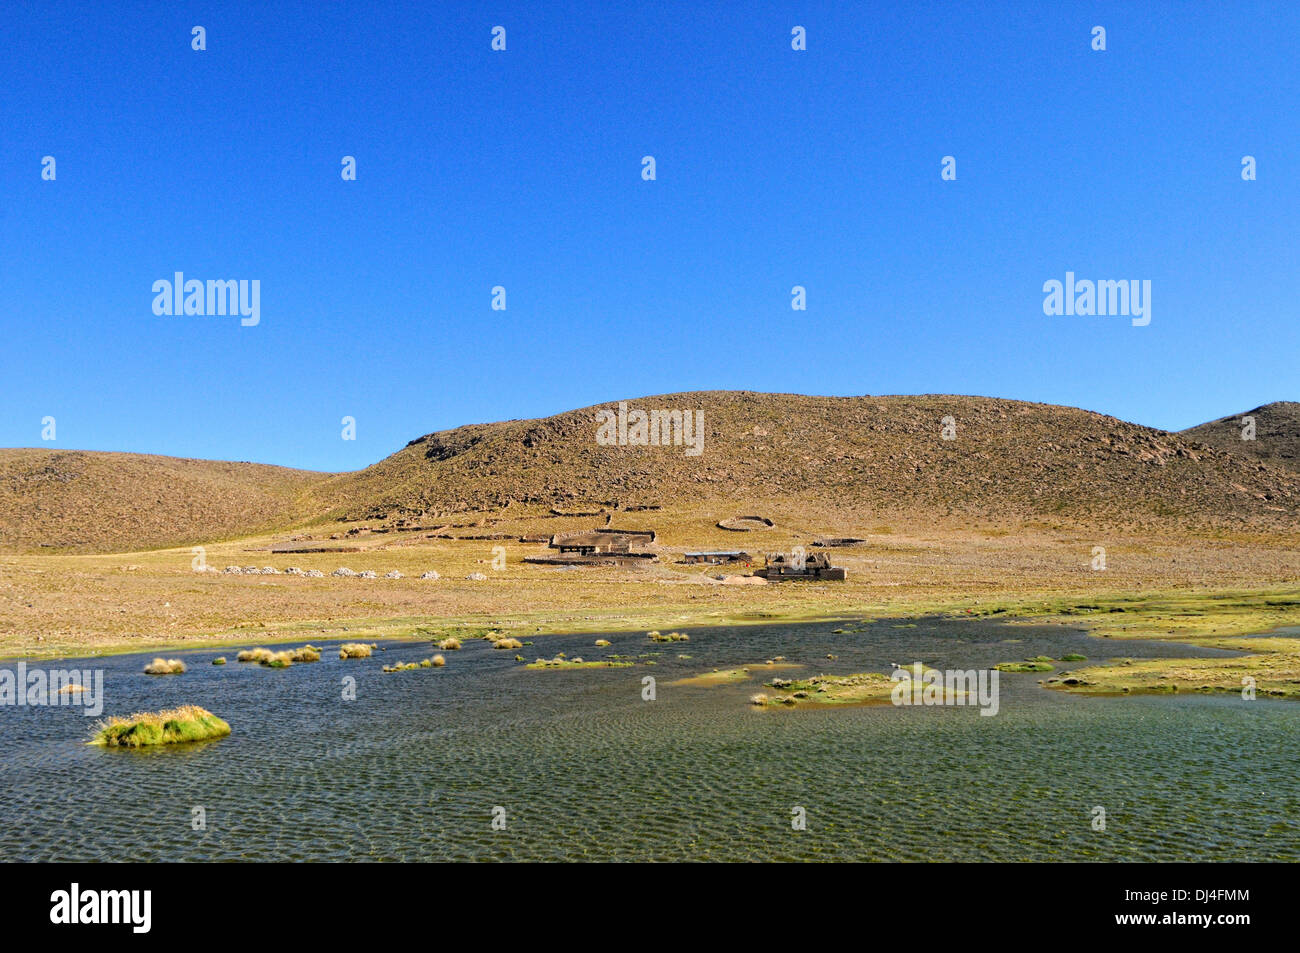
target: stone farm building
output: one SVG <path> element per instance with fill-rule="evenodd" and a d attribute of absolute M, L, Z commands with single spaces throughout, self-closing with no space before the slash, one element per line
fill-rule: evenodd
<path fill-rule="evenodd" d="M 831 565 L 830 558 L 825 552 L 806 554 L 800 558 L 799 554 L 783 553 L 768 554 L 766 558 L 766 568 L 755 571 L 755 575 L 761 576 L 771 581 L 782 581 L 798 579 L 809 579 L 842 581 L 846 579 L 846 569 Z"/>

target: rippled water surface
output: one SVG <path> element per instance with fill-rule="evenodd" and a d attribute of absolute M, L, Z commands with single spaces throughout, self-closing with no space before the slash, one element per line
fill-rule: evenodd
<path fill-rule="evenodd" d="M 8 860 L 433 860 L 450 859 L 755 860 L 1300 859 L 1300 708 L 1293 703 L 1211 696 L 1085 698 L 1043 690 L 1036 675 L 1002 675 L 1000 714 L 983 718 L 975 708 L 858 707 L 827 710 L 756 710 L 746 703 L 760 681 L 712 687 L 671 686 L 674 679 L 781 655 L 813 672 L 848 673 L 919 661 L 941 668 L 981 668 L 1021 657 L 1079 652 L 1089 657 L 1214 654 L 1184 646 L 1095 639 L 1064 628 L 931 620 L 887 620 L 856 634 L 832 635 L 833 623 L 692 630 L 690 643 L 654 646 L 643 635 L 612 634 L 612 649 L 593 649 L 594 635 L 540 637 L 524 656 L 660 653 L 653 666 L 583 671 L 530 671 L 483 641 L 470 641 L 441 668 L 383 675 L 381 664 L 429 656 L 429 643 L 389 643 L 370 660 L 339 661 L 331 648 L 322 662 L 275 670 L 233 662 L 234 650 L 179 653 L 191 666 L 184 676 L 146 677 L 143 655 L 47 665 L 104 668 L 107 715 L 194 702 L 229 720 L 234 734 L 219 741 L 138 752 L 87 747 L 90 720 L 76 708 L 0 708 L 0 816 Z M 642 677 L 657 679 L 657 701 L 642 701 Z M 342 679 L 356 677 L 356 701 L 342 701 Z M 1092 829 L 1093 807 L 1106 808 L 1106 831 Z M 807 811 L 807 830 L 790 827 L 794 807 Z M 207 830 L 192 830 L 194 807 L 205 809 Z M 506 830 L 491 829 L 496 806 L 505 808 Z M 219 653 L 233 660 L 222 668 L 208 664 Z"/>

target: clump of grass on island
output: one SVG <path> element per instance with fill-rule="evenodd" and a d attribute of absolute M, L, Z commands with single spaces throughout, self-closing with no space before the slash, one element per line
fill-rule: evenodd
<path fill-rule="evenodd" d="M 445 659 L 442 655 L 438 655 L 416 662 L 395 663 L 392 665 L 387 665 L 383 667 L 382 671 L 386 673 L 390 673 L 414 670 L 424 668 L 440 667 L 445 665 Z"/>
<path fill-rule="evenodd" d="M 1001 672 L 1012 673 L 1038 673 L 1054 671 L 1054 666 L 1047 662 L 1032 660 L 1017 662 L 1006 662 L 996 665 L 995 669 Z"/>
<path fill-rule="evenodd" d="M 227 665 L 227 659 L 223 656 L 213 659 L 211 664 L 218 666 Z"/>
<path fill-rule="evenodd" d="M 139 713 L 126 717 L 112 717 L 99 724 L 90 743 L 107 747 L 124 747 L 135 748 L 163 744 L 191 742 L 223 737 L 232 733 L 229 724 L 205 709 L 197 706 L 189 705 L 150 713 Z"/>
<path fill-rule="evenodd" d="M 749 680 L 758 672 L 762 672 L 802 668 L 801 664 L 780 662 L 773 659 L 760 664 L 756 664 L 727 669 L 719 669 L 675 681 L 671 684 L 675 686 L 711 686 Z"/>
<path fill-rule="evenodd" d="M 883 673 L 870 672 L 840 676 L 818 675 L 803 679 L 773 678 L 765 687 L 773 690 L 774 694 L 751 697 L 751 704 L 794 706 L 804 704 L 848 705 L 887 701 L 898 683 Z M 754 701 L 761 696 L 764 702 Z"/>
<path fill-rule="evenodd" d="M 144 667 L 143 673 L 153 675 L 164 675 L 181 674 L 186 671 L 186 666 L 183 661 L 176 659 L 155 658 Z"/>
<path fill-rule="evenodd" d="M 291 662 L 300 662 L 307 663 L 320 661 L 321 657 L 321 649 L 309 644 L 296 649 L 289 650 L 288 654 Z"/>
<path fill-rule="evenodd" d="M 491 632 L 485 637 L 491 644 L 494 649 L 503 650 L 516 650 L 523 647 L 523 643 L 518 639 Z"/>
<path fill-rule="evenodd" d="M 340 646 L 338 655 L 340 659 L 354 659 L 367 658 L 372 655 L 373 645 L 364 643 L 346 643 Z"/>
<path fill-rule="evenodd" d="M 449 636 L 437 642 L 437 648 L 444 651 L 458 650 L 462 648 L 462 644 L 460 640 L 454 636 Z"/>
<path fill-rule="evenodd" d="M 541 658 L 524 666 L 529 669 L 570 669 L 593 668 L 617 668 L 630 667 L 634 664 L 630 661 L 602 660 L 585 661 L 581 658 L 567 659 L 561 652 L 555 657 L 549 660 Z"/>
<path fill-rule="evenodd" d="M 273 653 L 269 649 L 262 647 L 257 648 L 242 650 L 237 654 L 236 658 L 238 662 L 261 662 L 272 657 Z"/>
<path fill-rule="evenodd" d="M 271 652 L 268 657 L 260 659 L 259 663 L 264 666 L 274 668 L 284 668 L 293 665 L 293 658 L 289 651 Z"/>
<path fill-rule="evenodd" d="M 652 641 L 660 643 L 668 643 L 684 641 L 689 641 L 690 637 L 686 633 L 676 632 L 670 632 L 666 634 L 662 634 L 656 630 L 646 633 Z"/>
<path fill-rule="evenodd" d="M 596 647 L 608 647 L 612 644 L 609 640 L 605 639 L 597 639 L 594 643 Z"/>

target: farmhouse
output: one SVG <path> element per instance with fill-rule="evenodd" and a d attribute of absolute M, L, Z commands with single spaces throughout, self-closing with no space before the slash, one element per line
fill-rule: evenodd
<path fill-rule="evenodd" d="M 549 546 L 560 554 L 525 557 L 524 562 L 538 564 L 563 565 L 618 566 L 640 565 L 656 561 L 657 555 L 643 550 L 657 540 L 655 531 L 621 530 L 606 527 L 585 531 L 557 534 L 551 537 Z"/>
<path fill-rule="evenodd" d="M 765 578 L 770 582 L 800 579 L 809 579 L 842 581 L 846 579 L 846 570 L 841 567 L 832 567 L 828 554 L 816 553 L 805 555 L 801 553 L 776 553 L 766 555 L 766 568 L 755 571 L 755 575 Z"/>

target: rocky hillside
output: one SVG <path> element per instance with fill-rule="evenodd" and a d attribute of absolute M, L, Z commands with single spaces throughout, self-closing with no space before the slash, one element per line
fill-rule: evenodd
<path fill-rule="evenodd" d="M 1275 402 L 1195 427 L 1181 432 L 1179 436 L 1183 439 L 1202 442 L 1233 454 L 1250 457 L 1300 472 L 1300 402 Z M 1254 417 L 1254 439 L 1243 439 L 1243 434 L 1250 435 L 1242 419 Z"/>
<path fill-rule="evenodd" d="M 534 510 L 714 503 L 731 513 L 761 512 L 766 504 L 788 511 L 805 505 L 855 521 L 878 518 L 1012 524 L 1037 519 L 1088 525 L 1133 525 L 1293 531 L 1300 527 L 1300 471 L 1296 468 L 1297 403 L 1257 408 L 1257 441 L 1241 441 L 1236 416 L 1176 435 L 1073 408 L 987 398 L 942 395 L 838 398 L 741 392 L 698 392 L 633 399 L 628 409 L 702 411 L 704 440 L 699 456 L 680 446 L 604 445 L 597 440 L 597 413 L 616 402 L 540 419 L 473 425 L 426 435 L 365 470 L 331 476 L 259 465 L 79 451 L 0 450 L 0 551 L 126 551 L 188 544 L 298 525 L 322 519 L 437 518 L 470 511 Z"/>
<path fill-rule="evenodd" d="M 1014 520 L 1044 516 L 1122 523 L 1162 520 L 1205 525 L 1295 527 L 1300 509 L 1300 477 L 1293 470 L 1205 442 L 1073 408 L 986 398 L 943 395 L 836 398 L 742 392 L 698 392 L 642 398 L 629 403 L 629 408 L 703 410 L 705 431 L 703 453 L 690 457 L 681 446 L 602 446 L 596 439 L 596 412 L 617 404 L 600 405 L 543 419 L 470 426 L 427 435 L 366 470 L 331 478 L 312 491 L 321 506 L 351 518 L 440 514 L 522 505 L 567 506 L 590 503 L 640 505 L 707 499 L 753 502 L 802 500 L 846 508 L 938 518 L 951 515 Z M 952 417 L 955 439 L 943 439 L 943 418 Z"/>

